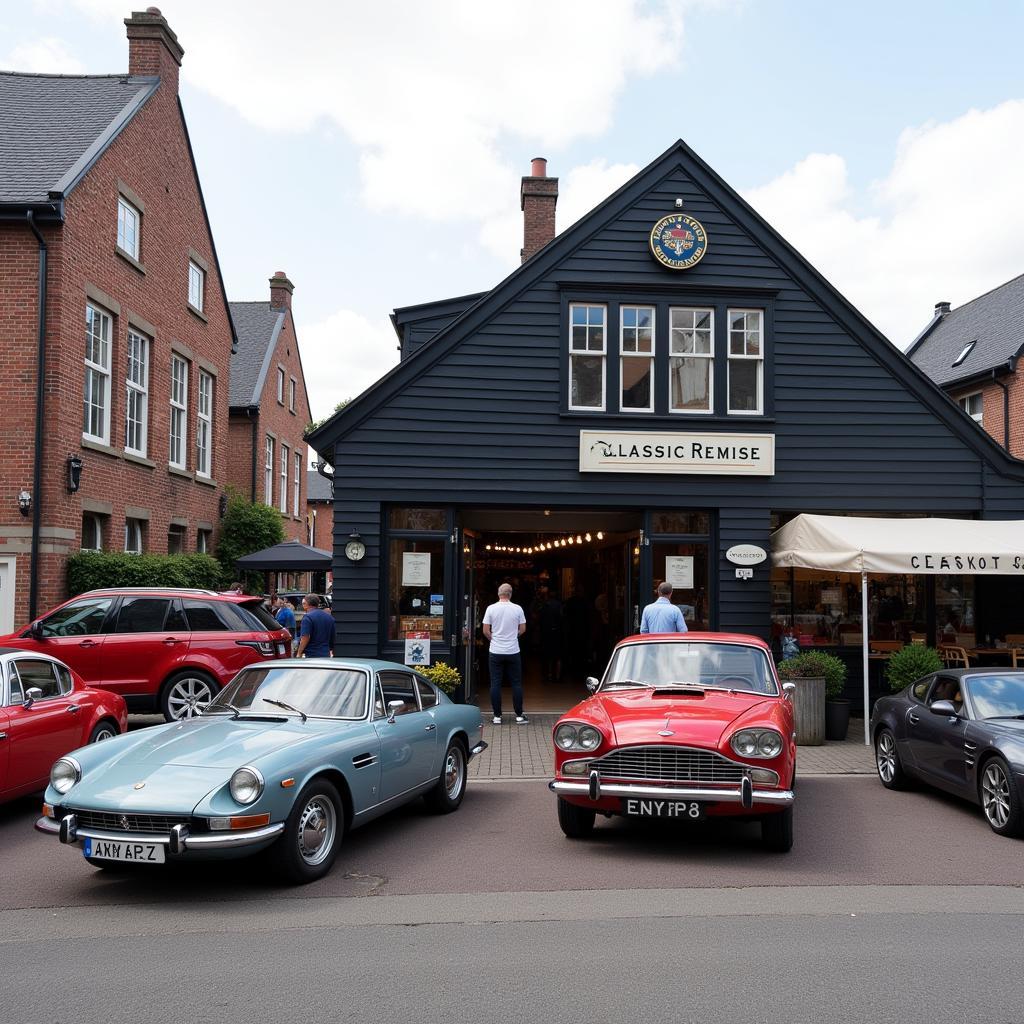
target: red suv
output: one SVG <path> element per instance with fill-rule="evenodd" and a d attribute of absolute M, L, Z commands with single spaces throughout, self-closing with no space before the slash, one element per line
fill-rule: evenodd
<path fill-rule="evenodd" d="M 87 592 L 70 599 L 19 633 L 0 639 L 0 645 L 48 653 L 69 665 L 87 684 L 116 692 L 124 698 L 130 711 L 161 711 L 168 721 L 192 717 L 203 710 L 215 694 L 242 668 L 254 662 L 290 656 L 291 636 L 262 606 L 260 598 L 202 590 L 143 588 L 117 588 Z"/>

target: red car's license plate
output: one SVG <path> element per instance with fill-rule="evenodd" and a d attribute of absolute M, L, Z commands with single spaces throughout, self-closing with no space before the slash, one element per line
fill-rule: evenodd
<path fill-rule="evenodd" d="M 647 817 L 672 818 L 688 820 L 701 820 L 705 815 L 704 804 L 697 801 L 683 801 L 667 799 L 623 798 L 623 812 L 626 816 Z"/>

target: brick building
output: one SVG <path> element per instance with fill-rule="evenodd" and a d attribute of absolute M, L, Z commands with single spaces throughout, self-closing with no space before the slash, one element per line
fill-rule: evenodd
<path fill-rule="evenodd" d="M 304 434 L 311 417 L 291 305 L 294 285 L 281 270 L 270 277 L 270 300 L 229 303 L 238 334 L 238 345 L 231 361 L 229 425 L 229 456 L 226 467 L 226 483 L 254 501 L 262 501 L 281 512 L 285 538 L 306 542 L 307 457 Z"/>
<path fill-rule="evenodd" d="M 307 475 L 307 526 L 306 543 L 321 550 L 333 551 L 333 481 L 314 470 L 308 470 Z"/>
<path fill-rule="evenodd" d="M 212 550 L 227 467 L 228 375 L 234 332 L 178 89 L 182 47 L 158 9 L 150 8 L 126 19 L 129 53 L 127 73 L 99 76 L 0 73 L 0 355 L 7 401 L 0 436 L 4 469 L 0 483 L 0 631 L 41 612 L 65 595 L 67 555 L 84 547 L 161 553 Z"/>
<path fill-rule="evenodd" d="M 952 398 L 968 416 L 978 423 L 1013 456 L 1024 459 L 1024 381 L 1019 366 L 1024 349 L 1024 274 L 954 309 L 946 302 L 937 302 L 932 320 L 907 351 L 909 358 Z"/>

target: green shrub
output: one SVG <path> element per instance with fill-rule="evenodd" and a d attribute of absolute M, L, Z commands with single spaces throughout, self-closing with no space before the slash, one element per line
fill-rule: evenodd
<path fill-rule="evenodd" d="M 223 574 L 219 562 L 211 556 L 203 554 L 173 555 L 142 555 L 119 552 L 90 551 L 72 555 L 68 560 L 68 588 L 70 597 L 92 589 L 126 587 L 183 587 L 218 590 Z"/>
<path fill-rule="evenodd" d="M 429 666 L 417 666 L 416 671 L 427 678 L 442 691 L 451 696 L 461 682 L 461 675 L 458 669 L 444 662 L 438 662 Z"/>
<path fill-rule="evenodd" d="M 222 581 L 226 586 L 230 581 L 241 580 L 247 593 L 260 592 L 263 587 L 263 573 L 257 572 L 239 573 L 235 567 L 235 561 L 241 557 L 273 546 L 285 540 L 280 512 L 265 504 L 249 501 L 237 491 L 230 490 L 226 513 L 222 520 L 217 555 L 224 572 Z"/>
<path fill-rule="evenodd" d="M 783 679 L 804 678 L 825 678 L 826 699 L 834 699 L 841 697 L 847 674 L 846 664 L 839 658 L 821 651 L 808 651 L 781 662 L 777 665 L 779 677 Z"/>
<path fill-rule="evenodd" d="M 943 668 L 943 661 L 936 650 L 920 644 L 911 644 L 893 653 L 886 667 L 885 673 L 892 690 L 899 691 L 920 678 Z"/>

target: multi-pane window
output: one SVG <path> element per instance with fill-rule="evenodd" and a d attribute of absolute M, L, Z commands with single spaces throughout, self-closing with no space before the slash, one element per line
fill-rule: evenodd
<path fill-rule="evenodd" d="M 265 504 L 273 506 L 273 480 L 274 458 L 274 439 L 269 436 L 266 439 L 265 452 Z"/>
<path fill-rule="evenodd" d="M 292 512 L 293 516 L 297 518 L 300 513 L 300 493 L 301 487 L 302 457 L 300 452 L 295 452 L 294 457 L 293 490 L 293 508 Z"/>
<path fill-rule="evenodd" d="M 713 310 L 709 308 L 671 308 L 670 313 L 670 408 L 671 412 L 708 413 L 712 411 L 713 365 Z"/>
<path fill-rule="evenodd" d="M 289 385 L 289 410 L 294 414 L 296 407 L 296 391 L 297 383 L 295 378 L 290 378 Z"/>
<path fill-rule="evenodd" d="M 763 387 L 763 314 L 761 310 L 737 310 L 729 309 L 728 314 L 728 413 L 760 413 L 762 409 Z"/>
<path fill-rule="evenodd" d="M 654 408 L 654 309 L 650 307 L 624 306 L 620 309 L 621 396 L 620 407 L 623 411 L 653 412 Z"/>
<path fill-rule="evenodd" d="M 140 226 L 141 218 L 138 210 L 123 197 L 119 197 L 118 202 L 117 233 L 117 247 L 138 261 L 140 254 Z"/>
<path fill-rule="evenodd" d="M 287 513 L 288 478 L 290 459 L 290 450 L 288 446 L 282 444 L 280 455 L 280 477 L 279 508 L 280 512 Z"/>
<path fill-rule="evenodd" d="M 982 392 L 977 392 L 963 397 L 958 400 L 959 407 L 964 411 L 974 420 L 979 423 L 983 423 L 983 397 Z"/>
<path fill-rule="evenodd" d="M 188 389 L 188 363 L 182 358 L 172 354 L 171 363 L 170 427 L 169 462 L 171 466 L 182 469 L 186 469 L 187 413 Z"/>
<path fill-rule="evenodd" d="M 103 529 L 101 516 L 95 513 L 85 512 L 82 519 L 82 535 L 81 550 L 86 551 L 98 551 L 103 549 Z"/>
<path fill-rule="evenodd" d="M 206 477 L 211 477 L 212 415 L 214 377 L 209 373 L 200 369 L 199 376 L 196 445 L 197 449 L 196 460 L 196 475 Z"/>
<path fill-rule="evenodd" d="M 129 328 L 127 335 L 126 404 L 126 429 L 125 450 L 144 457 L 147 450 L 149 340 L 144 336 Z"/>
<path fill-rule="evenodd" d="M 189 261 L 188 294 L 189 305 L 199 312 L 203 312 L 205 297 L 205 272 L 195 261 Z"/>
<path fill-rule="evenodd" d="M 112 318 L 89 303 L 86 308 L 85 369 L 83 423 L 83 437 L 106 444 L 109 440 L 110 416 L 110 371 Z"/>
<path fill-rule="evenodd" d="M 171 524 L 168 530 L 168 554 L 180 554 L 185 552 L 186 548 L 186 528 L 178 524 Z"/>
<path fill-rule="evenodd" d="M 280 404 L 284 405 L 285 377 L 285 373 L 284 369 L 279 367 L 277 370 L 277 400 Z"/>
<path fill-rule="evenodd" d="M 605 404 L 606 306 L 600 305 L 571 304 L 570 311 L 569 365 L 569 408 L 573 410 L 604 410 Z"/>
<path fill-rule="evenodd" d="M 125 522 L 125 539 L 124 550 L 128 553 L 142 553 L 143 549 L 143 524 L 141 520 L 131 518 L 127 518 Z"/>

